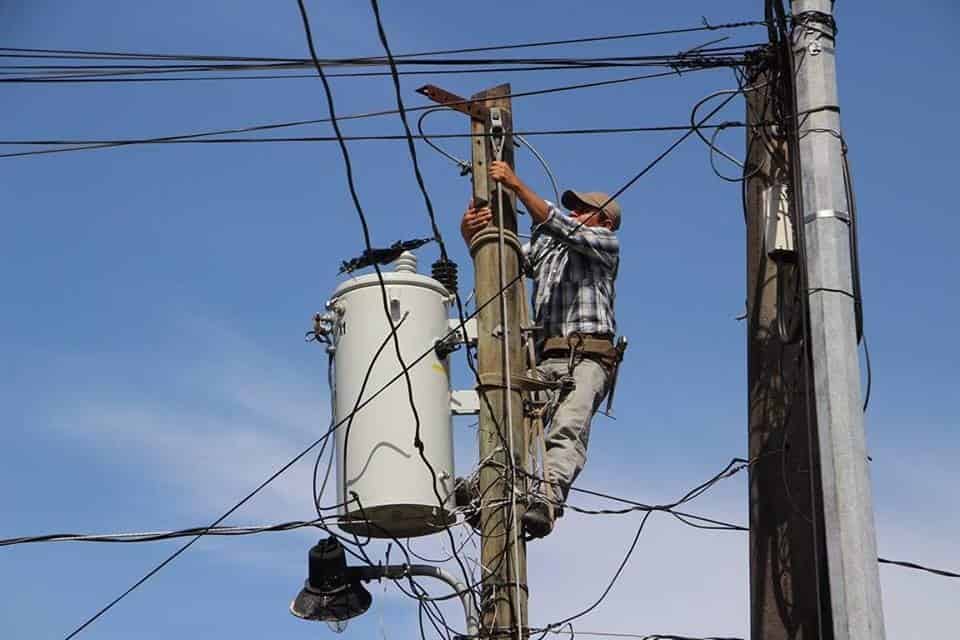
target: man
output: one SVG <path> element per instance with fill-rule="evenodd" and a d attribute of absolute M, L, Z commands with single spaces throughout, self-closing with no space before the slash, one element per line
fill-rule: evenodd
<path fill-rule="evenodd" d="M 532 270 L 534 324 L 542 328 L 538 338 L 539 370 L 547 379 L 555 381 L 570 375 L 575 387 L 562 393 L 548 431 L 544 464 L 545 485 L 539 494 L 531 499 L 522 520 L 529 537 L 538 538 L 550 533 L 573 483 L 585 464 L 591 420 L 607 392 L 617 357 L 613 342 L 616 326 L 614 315 L 615 283 L 619 262 L 619 242 L 614 232 L 620 227 L 621 207 L 605 194 L 566 191 L 560 200 L 571 212 L 569 217 L 538 195 L 518 178 L 507 163 L 496 161 L 491 164 L 489 172 L 492 179 L 513 191 L 524 205 L 533 222 L 531 242 L 524 246 L 524 253 Z M 462 218 L 461 232 L 468 247 L 474 235 L 492 221 L 492 212 L 488 207 L 476 208 L 471 204 Z"/>

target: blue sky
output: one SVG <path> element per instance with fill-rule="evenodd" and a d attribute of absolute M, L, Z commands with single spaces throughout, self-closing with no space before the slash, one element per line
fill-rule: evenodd
<path fill-rule="evenodd" d="M 338 264 L 363 248 L 335 144 L 264 145 L 154 145 L 3 160 L 0 200 L 3 204 L 0 408 L 4 435 L 0 535 L 151 530 L 207 524 L 317 435 L 329 419 L 324 354 L 301 337 L 335 285 Z M 840 98 L 860 210 L 864 302 L 874 377 L 868 424 L 880 555 L 956 569 L 958 452 L 956 316 L 960 312 L 952 156 L 958 142 L 955 127 L 958 8 L 948 1 L 928 2 L 905 15 L 901 2 L 838 3 Z M 617 319 L 632 345 L 618 394 L 616 422 L 597 418 L 582 485 L 650 502 L 677 497 L 746 450 L 745 326 L 737 320 L 745 298 L 744 233 L 738 188 L 712 176 L 705 147 L 691 139 L 620 198 L 624 211 Z M 202 541 L 85 632 L 86 638 L 317 637 L 330 631 L 290 617 L 286 606 L 301 584 L 312 534 L 290 533 Z M 319 79 L 138 85 L 6 85 L 0 139 L 146 137 L 327 116 Z M 54 2 L 0 3 L 2 46 L 300 57 L 307 53 L 295 1 Z M 746 536 L 697 532 L 654 516 L 620 582 L 603 605 L 579 624 L 578 630 L 734 635 L 748 633 Z M 689 0 L 681 3 L 492 2 L 477 22 L 460 2 L 383 2 L 382 12 L 393 50 L 401 52 L 658 29 L 761 18 L 761 2 Z M 61 638 L 175 548 L 176 542 L 121 546 L 63 544 L 7 547 L 0 555 L 0 637 Z M 517 129 L 683 124 L 698 98 L 734 84 L 727 70 L 515 100 Z M 548 540 L 530 546 L 531 621 L 544 624 L 593 602 L 626 549 L 638 519 L 568 517 Z M 429 234 L 428 222 L 403 143 L 355 142 L 349 147 L 376 245 Z M 676 133 L 535 139 L 564 187 L 612 192 L 666 147 Z M 880 568 L 889 638 L 904 638 L 951 629 L 960 583 L 902 569 Z M 366 1 L 309 2 L 320 56 L 380 55 L 372 13 Z M 420 145 L 422 168 L 444 233 L 468 283 L 470 262 L 456 229 L 470 186 L 445 159 Z M 629 75 L 617 70 L 407 78 L 402 82 L 407 105 L 425 104 L 412 89 L 428 81 L 465 95 L 508 79 L 516 92 Z M 304 461 L 230 520 L 240 524 L 310 518 L 309 463 Z M 392 589 L 376 585 L 372 611 L 350 625 L 344 637 L 409 637 L 416 632 L 416 607 Z M 392 108 L 394 93 L 387 78 L 333 80 L 339 114 Z M 677 52 L 710 39 L 695 35 L 543 50 L 543 55 L 639 55 Z M 745 478 L 736 476 L 696 502 L 699 512 L 746 521 Z M 343 123 L 347 134 L 401 133 L 396 116 Z M 467 471 L 476 438 L 469 420 L 456 422 L 459 471 Z M 550 185 L 531 155 L 520 151 L 517 172 L 546 195 Z M 430 131 L 464 132 L 464 118 L 442 113 L 427 121 Z M 723 147 L 739 154 L 744 141 L 736 129 L 720 136 Z M 734 32 L 732 42 L 761 42 L 763 29 Z M 327 124 L 289 130 L 293 135 L 330 135 Z M 739 98 L 717 120 L 743 118 Z M 449 150 L 467 156 L 465 141 L 446 141 Z M 414 547 L 435 552 L 442 542 L 423 540 Z M 434 260 L 436 248 L 426 247 L 420 263 Z"/>

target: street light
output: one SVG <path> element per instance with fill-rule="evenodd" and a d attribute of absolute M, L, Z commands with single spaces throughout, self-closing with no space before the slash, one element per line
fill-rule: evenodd
<path fill-rule="evenodd" d="M 344 549 L 335 537 L 328 537 L 311 548 L 308 555 L 309 565 L 308 576 L 303 588 L 290 605 L 290 612 L 301 619 L 334 623 L 342 623 L 367 611 L 372 602 L 372 596 L 360 583 L 384 578 L 397 580 L 412 576 L 428 576 L 442 580 L 452 587 L 460 599 L 465 611 L 467 637 L 479 636 L 479 620 L 472 594 L 465 585 L 441 568 L 428 565 L 387 565 L 347 567 Z"/>
<path fill-rule="evenodd" d="M 308 576 L 303 588 L 290 605 L 290 610 L 293 615 L 307 620 L 337 622 L 344 621 L 362 614 L 371 606 L 372 596 L 361 584 L 361 579 L 354 570 L 347 568 L 344 549 L 336 539 L 331 537 L 321 541 L 309 550 L 308 557 L 309 567 Z"/>

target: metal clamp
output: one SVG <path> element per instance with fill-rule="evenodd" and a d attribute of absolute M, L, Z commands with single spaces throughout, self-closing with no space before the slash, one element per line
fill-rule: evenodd
<path fill-rule="evenodd" d="M 488 126 L 491 137 L 491 144 L 496 161 L 502 160 L 504 146 L 505 144 L 505 132 L 501 110 L 499 107 L 493 107 L 489 109 L 489 117 Z"/>
<path fill-rule="evenodd" d="M 848 212 L 840 210 L 830 209 L 822 209 L 810 214 L 804 216 L 803 221 L 806 224 L 822 219 L 827 219 L 831 218 L 836 219 L 844 223 L 849 225 L 851 221 Z"/>

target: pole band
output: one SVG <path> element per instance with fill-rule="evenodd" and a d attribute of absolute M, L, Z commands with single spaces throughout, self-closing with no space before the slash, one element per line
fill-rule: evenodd
<path fill-rule="evenodd" d="M 808 224 L 823 219 L 827 219 L 831 218 L 836 219 L 844 223 L 849 225 L 851 222 L 848 212 L 840 210 L 830 209 L 821 209 L 812 214 L 805 215 L 803 219 L 804 224 Z"/>

